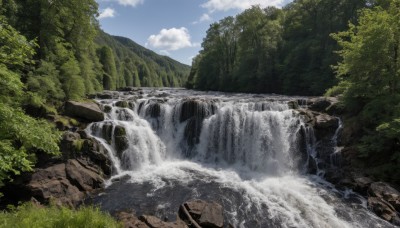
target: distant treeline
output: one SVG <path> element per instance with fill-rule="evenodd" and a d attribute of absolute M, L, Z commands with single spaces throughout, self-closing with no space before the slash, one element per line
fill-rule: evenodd
<path fill-rule="evenodd" d="M 151 51 L 146 49 L 126 38 L 110 36 L 100 30 L 98 22 L 96 18 L 98 14 L 98 5 L 95 0 L 77 0 L 59 1 L 37 0 L 0 0 L 0 9 L 1 23 L 12 27 L 34 44 L 32 62 L 26 66 L 22 72 L 23 79 L 29 91 L 36 92 L 43 98 L 50 101 L 64 99 L 78 99 L 92 93 L 105 89 L 114 89 L 127 86 L 182 86 L 186 80 L 189 73 L 189 67 L 167 57 L 162 57 Z"/>
<path fill-rule="evenodd" d="M 263 93 L 277 93 L 291 95 L 323 95 L 328 88 L 333 86 L 338 82 L 332 68 L 340 59 L 333 51 L 340 49 L 337 43 L 329 34 L 347 30 L 349 22 L 356 22 L 358 16 L 357 11 L 365 7 L 371 7 L 378 3 L 374 1 L 360 0 L 296 0 L 281 9 L 270 7 L 263 9 L 255 6 L 234 17 L 228 17 L 211 25 L 203 42 L 200 54 L 194 58 L 192 68 L 187 87 L 203 90 L 233 91 Z"/>

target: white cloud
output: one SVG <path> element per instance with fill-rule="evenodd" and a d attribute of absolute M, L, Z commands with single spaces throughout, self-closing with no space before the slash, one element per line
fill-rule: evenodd
<path fill-rule="evenodd" d="M 156 35 L 151 35 L 148 39 L 146 46 L 150 46 L 154 48 L 157 48 L 169 51 L 172 51 L 188 47 L 193 47 L 197 45 L 197 43 L 192 44 L 191 39 L 189 32 L 184 26 L 180 28 L 163 29 Z"/>
<path fill-rule="evenodd" d="M 198 21 L 195 21 L 191 24 L 197 24 L 202 22 L 211 21 L 212 19 L 209 15 L 205 13 L 206 14 L 204 14 L 200 17 Z"/>
<path fill-rule="evenodd" d="M 233 9 L 244 10 L 251 7 L 253 5 L 259 5 L 263 8 L 269 6 L 276 6 L 278 7 L 283 5 L 283 4 L 288 1 L 282 0 L 207 0 L 207 2 L 201 5 L 203 8 L 207 8 L 210 12 L 219 11 L 227 11 Z"/>
<path fill-rule="evenodd" d="M 118 0 L 118 3 L 125 6 L 130 6 L 134 7 L 138 5 L 138 4 L 142 4 L 143 2 L 143 0 Z"/>
<path fill-rule="evenodd" d="M 99 20 L 102 19 L 107 18 L 111 18 L 115 17 L 115 13 L 116 13 L 114 9 L 110 8 L 105 8 L 107 9 L 101 10 L 101 11 L 98 18 Z"/>
<path fill-rule="evenodd" d="M 110 2 L 116 2 L 121 5 L 126 6 L 130 6 L 134 7 L 138 5 L 143 3 L 145 1 L 143 0 L 99 0 L 97 1 Z"/>

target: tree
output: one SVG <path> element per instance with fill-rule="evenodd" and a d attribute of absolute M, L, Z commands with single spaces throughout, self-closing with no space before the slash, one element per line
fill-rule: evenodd
<path fill-rule="evenodd" d="M 350 23 L 349 30 L 332 35 L 341 48 L 338 52 L 342 60 L 336 67 L 336 72 L 341 82 L 340 86 L 344 86 L 342 99 L 346 108 L 355 118 L 357 125 L 362 126 L 362 136 L 358 143 L 359 155 L 376 162 L 384 160 L 384 164 L 378 169 L 369 170 L 382 178 L 399 183 L 400 157 L 400 82 L 400 2 L 393 0 L 387 8 L 377 6 L 370 9 L 361 10 L 357 25 Z"/>
<path fill-rule="evenodd" d="M 0 41 L 3 46 L 0 49 L 0 186 L 3 185 L 4 180 L 8 179 L 11 174 L 17 175 L 22 171 L 30 171 L 35 160 L 35 152 L 40 151 L 54 155 L 59 153 L 58 143 L 60 135 L 55 131 L 54 127 L 45 121 L 40 121 L 26 115 L 21 108 L 21 103 L 27 95 L 24 91 L 24 86 L 20 79 L 20 75 L 17 73 L 24 69 L 26 63 L 30 63 L 30 59 L 34 53 L 33 51 L 34 43 L 29 42 L 12 27 L 8 24 L 4 18 L 0 16 Z"/>

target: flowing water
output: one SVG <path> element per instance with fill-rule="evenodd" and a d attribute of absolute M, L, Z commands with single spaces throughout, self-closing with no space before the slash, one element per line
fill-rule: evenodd
<path fill-rule="evenodd" d="M 224 206 L 226 221 L 235 227 L 392 227 L 389 223 L 383 221 L 367 210 L 365 199 L 349 191 L 339 191 L 323 179 L 323 162 L 319 157 L 318 145 L 322 143 L 317 141 L 312 127 L 307 125 L 304 118 L 295 110 L 289 108 L 291 101 L 303 101 L 303 98 L 263 95 L 212 93 L 173 89 L 145 90 L 134 93 L 121 93 L 118 99 L 98 100 L 107 112 L 105 121 L 90 125 L 86 131 L 99 140 L 108 149 L 114 165 L 114 175 L 108 182 L 106 191 L 92 200 L 106 210 L 112 212 L 120 210 L 133 209 L 138 214 L 153 214 L 167 220 L 175 220 L 179 205 L 190 199 L 214 200 Z M 336 144 L 340 129 L 334 129 L 331 136 L 331 157 L 330 166 L 339 165 L 339 148 Z M 310 162 L 317 163 L 315 175 L 310 174 Z"/>

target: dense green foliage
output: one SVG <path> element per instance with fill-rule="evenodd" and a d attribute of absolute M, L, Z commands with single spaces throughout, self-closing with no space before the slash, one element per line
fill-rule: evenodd
<path fill-rule="evenodd" d="M 389 6 L 387 3 L 375 8 L 362 10 L 357 24 L 350 24 L 350 28 L 346 31 L 332 35 L 341 47 L 339 54 L 342 60 L 335 68 L 341 82 L 339 86 L 332 89 L 343 93 L 342 100 L 349 115 L 354 116 L 352 120 L 356 126 L 360 127 L 361 135 L 358 145 L 360 156 L 368 158 L 375 166 L 381 164 L 381 166 L 369 170 L 393 182 L 400 183 L 400 55 L 400 1 L 393 0 Z"/>
<path fill-rule="evenodd" d="M 32 47 L 36 54 L 32 57 L 35 63 L 22 71 L 22 78 L 28 90 L 35 92 L 49 104 L 68 99 L 80 99 L 86 95 L 105 89 L 113 90 L 127 86 L 183 86 L 189 71 L 189 67 L 165 57 L 160 56 L 148 50 L 125 38 L 109 36 L 100 30 L 96 18 L 98 14 L 98 5 L 95 0 L 50 1 L 44 0 L 0 0 L 0 15 L 4 16 L 8 23 L 29 40 L 36 40 L 38 45 Z M 12 48 L 14 44 L 10 44 L 7 48 Z"/>
<path fill-rule="evenodd" d="M 59 135 L 50 124 L 44 121 L 37 120 L 25 114 L 21 107 L 27 99 L 41 104 L 41 101 L 36 94 L 24 91 L 24 85 L 21 81 L 19 73 L 26 69 L 34 52 L 32 48 L 35 46 L 34 42 L 29 42 L 13 28 L 9 25 L 3 17 L 0 17 L 0 84 L 0 186 L 3 185 L 3 181 L 9 178 L 10 174 L 18 174 L 22 171 L 27 171 L 31 170 L 35 157 L 35 152 L 40 151 L 51 154 L 57 154 Z"/>
<path fill-rule="evenodd" d="M 102 213 L 96 208 L 86 207 L 75 210 L 53 206 L 47 207 L 39 207 L 29 204 L 25 204 L 10 212 L 0 212 L 0 228 L 7 228 L 11 227 L 16 228 L 24 228 L 28 227 L 33 228 L 69 228 L 73 227 L 86 228 L 113 228 L 122 227 L 122 225 L 116 222 L 110 215 Z"/>
<path fill-rule="evenodd" d="M 355 20 L 357 10 L 366 6 L 366 1 L 354 0 L 325 1 L 321 0 L 296 0 L 281 9 L 271 7 L 265 9 L 255 6 L 234 17 L 229 17 L 211 25 L 202 44 L 203 50 L 194 60 L 187 87 L 205 90 L 236 91 L 246 92 L 312 95 L 321 95 L 329 88 L 335 85 L 337 81 L 330 65 L 337 64 L 338 58 L 332 52 L 338 48 L 337 43 L 328 35 L 332 33 L 345 30 L 349 21 Z"/>
<path fill-rule="evenodd" d="M 148 50 L 125 38 L 112 37 L 100 31 L 96 17 L 98 16 L 98 5 L 95 0 L 75 0 L 63 1 L 33 0 L 0 0 L 0 186 L 13 175 L 18 174 L 22 171 L 30 171 L 35 162 L 35 156 L 38 152 L 56 155 L 59 150 L 57 145 L 61 135 L 45 120 L 38 120 L 25 113 L 33 114 L 37 117 L 43 117 L 47 114 L 56 114 L 56 107 L 60 106 L 64 100 L 73 99 L 81 99 L 90 94 L 106 89 L 114 90 L 120 87 L 131 86 L 182 86 L 189 72 L 189 67 L 166 57 L 162 57 Z"/>

